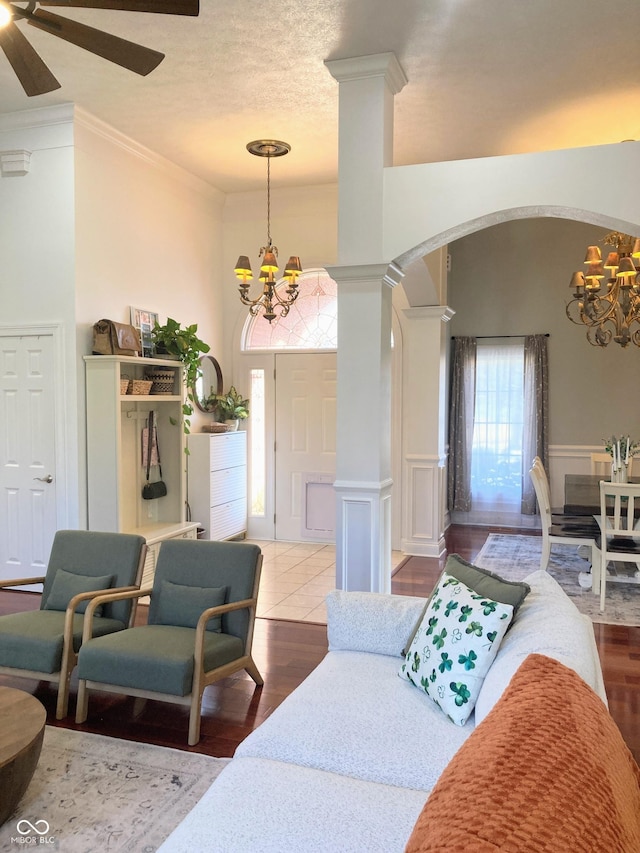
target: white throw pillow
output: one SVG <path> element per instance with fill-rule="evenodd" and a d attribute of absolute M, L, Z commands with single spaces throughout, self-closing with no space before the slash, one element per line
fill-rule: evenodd
<path fill-rule="evenodd" d="M 538 653 L 555 659 L 573 669 L 598 693 L 598 677 L 599 667 L 594 642 L 593 626 L 588 617 L 584 617 L 557 582 L 546 571 L 538 570 L 524 579 L 531 586 L 531 591 L 518 611 L 511 627 L 482 686 L 475 708 L 475 718 L 476 726 L 480 724 L 496 704 L 517 670 L 529 654 Z"/>
<path fill-rule="evenodd" d="M 456 725 L 464 725 L 473 709 L 485 677 L 496 655 L 503 637 L 513 617 L 513 606 L 501 603 L 480 595 L 445 571 L 440 579 L 398 674 L 425 692 L 450 718 Z"/>
<path fill-rule="evenodd" d="M 404 644 L 409 633 L 418 620 L 427 602 L 424 598 L 368 592 L 333 590 L 326 597 L 329 651 L 341 650 L 360 651 L 399 657 Z"/>

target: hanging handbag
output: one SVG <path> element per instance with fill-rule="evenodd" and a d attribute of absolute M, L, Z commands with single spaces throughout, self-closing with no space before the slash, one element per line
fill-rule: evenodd
<path fill-rule="evenodd" d="M 142 354 L 142 347 L 138 330 L 131 325 L 123 324 L 103 318 L 93 325 L 93 341 L 92 350 L 93 354 L 106 355 L 115 355 L 136 356 Z"/>
<path fill-rule="evenodd" d="M 146 482 L 142 490 L 142 498 L 145 500 L 152 500 L 164 497 L 167 493 L 167 488 L 166 484 L 162 479 L 162 473 L 157 431 L 153 409 L 149 414 L 147 431 L 146 454 Z M 150 482 L 150 472 L 152 452 L 154 445 L 156 450 L 160 480 L 154 482 Z"/>

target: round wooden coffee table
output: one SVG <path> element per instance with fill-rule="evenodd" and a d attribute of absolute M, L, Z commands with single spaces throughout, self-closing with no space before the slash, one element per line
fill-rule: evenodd
<path fill-rule="evenodd" d="M 44 734 L 46 719 L 46 712 L 44 706 L 30 694 L 17 689 L 0 687 L 0 826 L 4 823 L 14 810 L 29 785 L 40 755 Z"/>

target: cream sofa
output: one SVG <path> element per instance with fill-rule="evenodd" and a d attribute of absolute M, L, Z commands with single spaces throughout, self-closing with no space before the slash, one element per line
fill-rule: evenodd
<path fill-rule="evenodd" d="M 548 573 L 539 571 L 525 579 L 532 589 L 516 615 L 482 687 L 474 712 L 464 726 L 455 726 L 429 698 L 398 675 L 402 650 L 426 602 L 421 598 L 365 593 L 332 592 L 327 598 L 329 653 L 316 669 L 237 749 L 235 756 L 199 802 L 162 845 L 163 853 L 184 853 L 195 850 L 222 853 L 256 853 L 264 851 L 299 853 L 402 852 L 429 794 L 447 764 L 500 697 L 518 667 L 532 651 L 557 659 L 577 673 L 607 703 L 591 620 L 583 616 Z"/>

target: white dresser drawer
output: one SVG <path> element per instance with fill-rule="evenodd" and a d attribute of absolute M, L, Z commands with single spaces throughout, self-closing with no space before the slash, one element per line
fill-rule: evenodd
<path fill-rule="evenodd" d="M 211 472 L 210 479 L 210 502 L 212 507 L 224 503 L 234 501 L 242 497 L 246 494 L 246 467 L 243 465 L 238 467 L 228 468 L 218 471 Z"/>
<path fill-rule="evenodd" d="M 247 502 L 245 497 L 238 500 L 219 505 L 211 509 L 210 518 L 210 538 L 216 540 L 229 538 L 241 534 L 246 530 Z"/>
<path fill-rule="evenodd" d="M 188 479 L 188 499 L 191 512 L 190 517 L 197 520 L 205 530 L 204 539 L 228 539 L 246 532 L 247 524 L 247 458 L 246 454 L 247 432 L 221 434 L 210 434 L 202 433 L 189 436 Z"/>
<path fill-rule="evenodd" d="M 210 470 L 212 471 L 246 465 L 246 432 L 237 432 L 210 436 Z"/>

